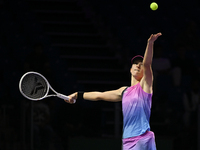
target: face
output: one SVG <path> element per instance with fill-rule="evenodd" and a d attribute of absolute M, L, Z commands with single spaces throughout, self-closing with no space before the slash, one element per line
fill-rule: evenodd
<path fill-rule="evenodd" d="M 132 76 L 138 79 L 141 79 L 143 76 L 143 62 L 139 61 L 135 61 L 132 65 L 131 69 L 130 70 Z"/>

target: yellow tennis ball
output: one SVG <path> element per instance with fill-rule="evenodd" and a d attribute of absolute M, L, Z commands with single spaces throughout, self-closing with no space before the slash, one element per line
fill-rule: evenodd
<path fill-rule="evenodd" d="M 158 4 L 156 2 L 152 2 L 150 5 L 150 8 L 155 11 L 156 10 L 158 9 Z"/>

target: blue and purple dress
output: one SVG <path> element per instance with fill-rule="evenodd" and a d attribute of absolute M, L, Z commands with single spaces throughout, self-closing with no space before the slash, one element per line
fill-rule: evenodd
<path fill-rule="evenodd" d="M 155 140 L 154 135 L 154 133 L 150 131 L 150 127 L 149 122 L 151 110 L 152 96 L 153 95 L 145 92 L 144 92 L 140 84 L 141 83 L 139 83 L 135 85 L 127 88 L 123 93 L 122 101 L 123 117 L 123 150 L 156 150 Z"/>

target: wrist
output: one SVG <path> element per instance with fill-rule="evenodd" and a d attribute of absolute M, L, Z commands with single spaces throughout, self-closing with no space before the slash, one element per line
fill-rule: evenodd
<path fill-rule="evenodd" d="M 83 98 L 84 95 L 84 92 L 82 91 L 78 91 L 77 94 L 77 99 L 80 100 L 84 100 L 84 96 Z"/>
<path fill-rule="evenodd" d="M 154 44 L 154 41 L 149 41 L 146 43 L 150 44 Z"/>

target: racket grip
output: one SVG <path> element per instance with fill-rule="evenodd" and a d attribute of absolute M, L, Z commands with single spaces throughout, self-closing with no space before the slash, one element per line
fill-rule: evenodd
<path fill-rule="evenodd" d="M 69 100 L 69 97 L 65 95 L 58 93 L 57 96 L 58 97 L 65 100 Z M 73 103 L 77 102 L 76 101 L 74 98 L 73 102 L 74 101 Z"/>

